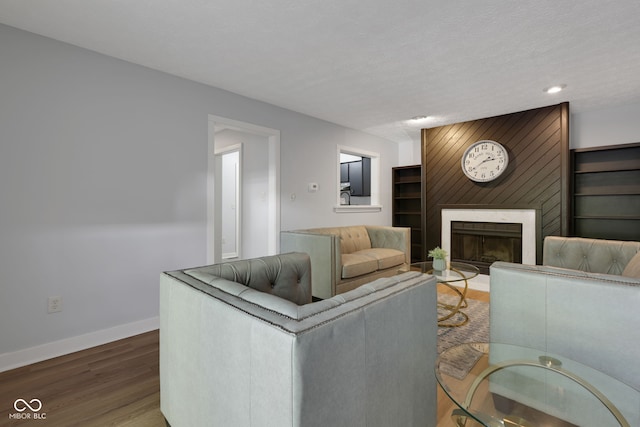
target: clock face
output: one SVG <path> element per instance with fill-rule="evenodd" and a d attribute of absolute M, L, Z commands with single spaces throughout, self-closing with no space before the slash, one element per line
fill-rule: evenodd
<path fill-rule="evenodd" d="M 477 182 L 486 182 L 494 180 L 504 173 L 508 164 L 508 154 L 505 148 L 497 142 L 489 140 L 482 140 L 474 143 L 466 150 L 461 159 L 461 166 L 463 171 L 468 178 Z"/>

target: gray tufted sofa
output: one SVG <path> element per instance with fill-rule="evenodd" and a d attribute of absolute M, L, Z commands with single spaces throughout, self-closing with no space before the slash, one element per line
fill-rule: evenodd
<path fill-rule="evenodd" d="M 558 354 L 596 369 L 627 384 L 640 391 L 640 313 L 640 277 L 633 277 L 632 264 L 640 262 L 640 242 L 630 242 L 553 236 L 545 238 L 543 250 L 543 265 L 526 265 L 497 262 L 490 267 L 490 341 L 531 347 Z M 601 389 L 627 415 L 631 425 L 640 425 L 640 402 L 630 393 L 624 391 Z M 611 416 L 598 410 L 599 406 L 585 407 L 575 403 L 567 420 L 578 425 L 609 425 L 605 419 Z M 494 382 L 492 390 L 496 391 L 502 386 L 515 390 L 525 390 L 522 383 L 511 381 Z M 557 396 L 549 396 L 549 401 L 568 402 L 578 394 L 565 390 Z M 522 392 L 520 400 L 527 401 L 526 393 Z"/>
<path fill-rule="evenodd" d="M 160 364 L 161 410 L 170 426 L 296 427 L 421 426 L 436 424 L 436 388 L 433 366 L 435 362 L 437 337 L 435 277 L 412 272 L 376 280 L 330 299 L 311 303 L 311 267 L 308 254 L 289 253 L 273 256 L 163 273 L 160 282 Z"/>
<path fill-rule="evenodd" d="M 281 232 L 281 251 L 286 252 L 292 251 L 308 253 L 311 258 L 313 281 L 313 295 L 324 299 L 348 291 L 377 278 L 394 276 L 400 270 L 408 270 L 411 259 L 411 245 L 410 228 L 382 226 L 343 226 Z"/>

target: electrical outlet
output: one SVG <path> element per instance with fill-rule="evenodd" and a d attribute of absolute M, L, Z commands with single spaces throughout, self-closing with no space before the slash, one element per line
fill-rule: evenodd
<path fill-rule="evenodd" d="M 62 297 L 60 296 L 53 296 L 48 298 L 48 313 L 62 312 Z"/>

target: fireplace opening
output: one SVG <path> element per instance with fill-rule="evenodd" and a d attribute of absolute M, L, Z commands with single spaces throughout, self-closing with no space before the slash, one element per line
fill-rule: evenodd
<path fill-rule="evenodd" d="M 496 261 L 502 261 L 518 263 L 522 263 L 522 223 L 514 223 L 472 222 L 460 221 L 451 221 L 451 260 L 464 262 L 474 265 L 479 268 L 482 274 L 489 274 L 489 266 Z"/>

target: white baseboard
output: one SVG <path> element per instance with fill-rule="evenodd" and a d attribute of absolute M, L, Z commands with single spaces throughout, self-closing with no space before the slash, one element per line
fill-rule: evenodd
<path fill-rule="evenodd" d="M 35 363 L 45 360 L 79 351 L 154 330 L 159 328 L 159 317 L 155 317 L 89 333 L 21 350 L 15 352 L 0 354 L 0 372 L 2 372 Z"/>

